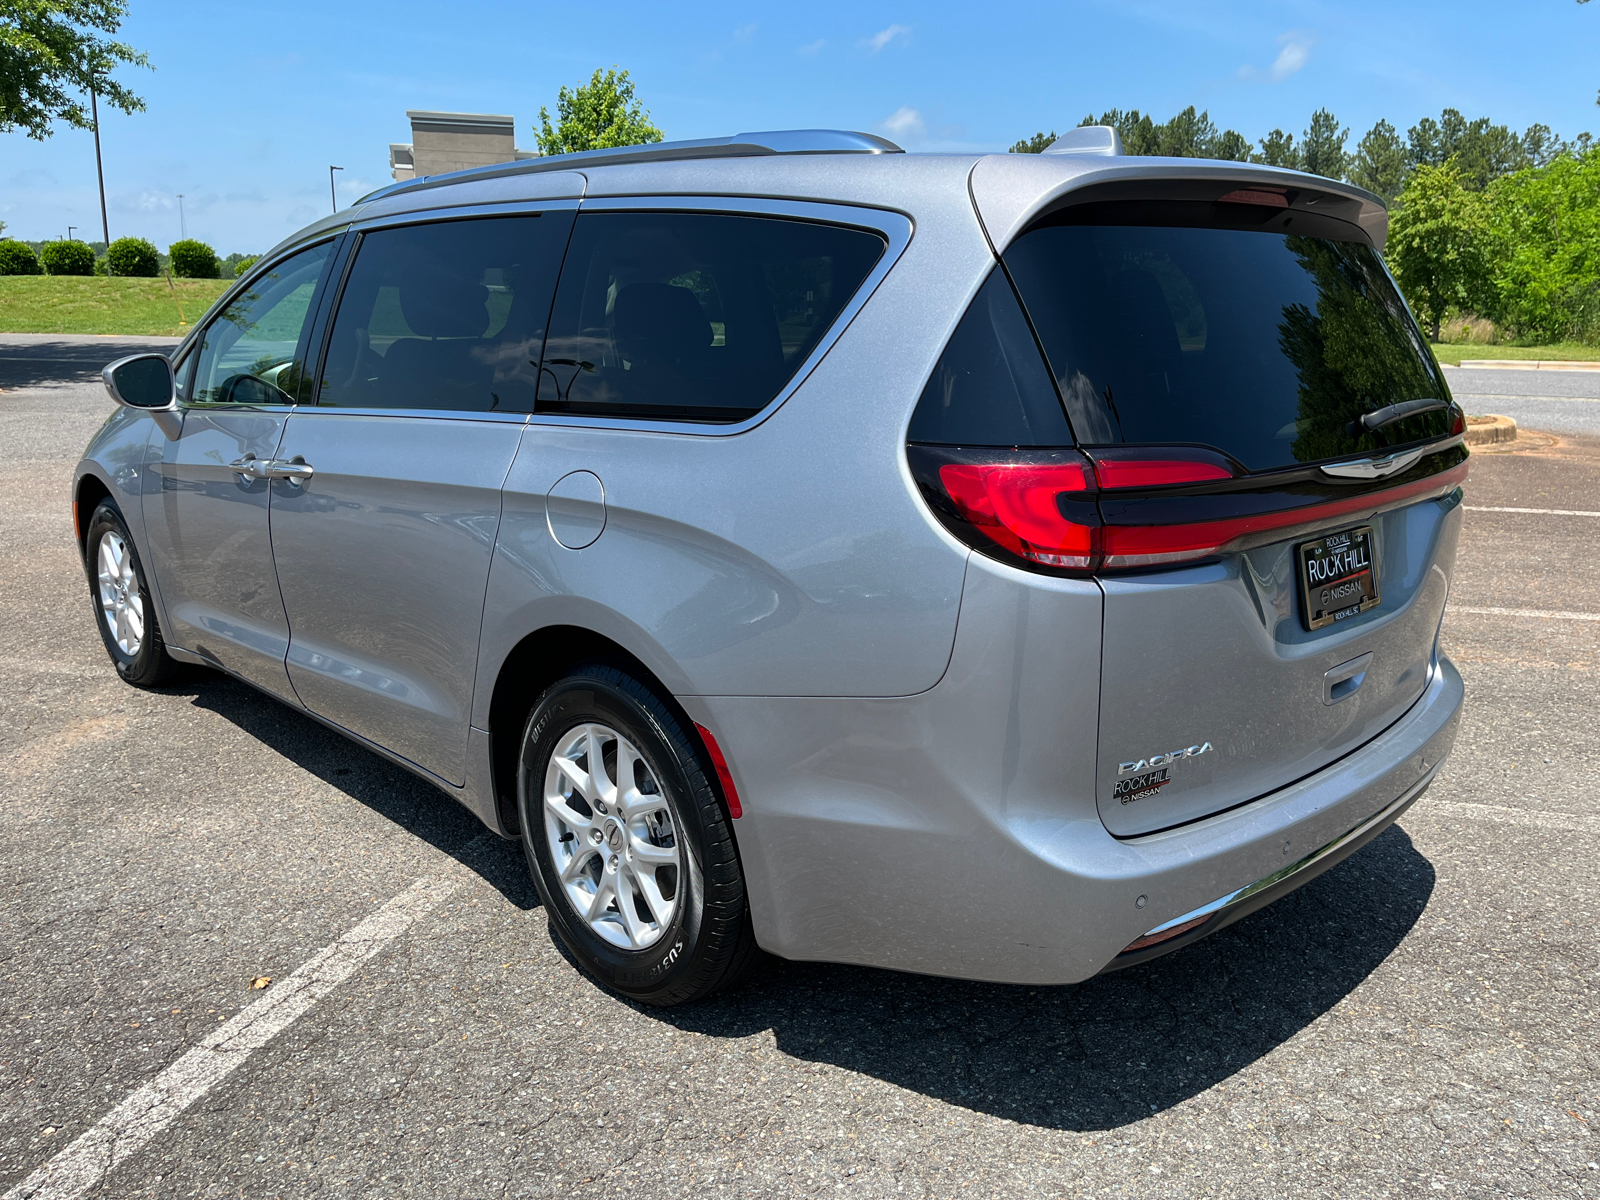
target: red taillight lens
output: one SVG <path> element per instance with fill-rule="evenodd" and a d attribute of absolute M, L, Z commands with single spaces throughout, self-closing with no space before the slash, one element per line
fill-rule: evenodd
<path fill-rule="evenodd" d="M 1094 458 L 1095 472 L 1101 487 L 1109 489 L 1158 487 L 1230 479 L 1236 474 L 1223 463 L 1210 458 L 1126 457 L 1112 457 L 1096 454 Z"/>
<path fill-rule="evenodd" d="M 1062 512 L 1061 496 L 1090 492 L 1092 485 L 1087 465 L 1079 462 L 1047 463 L 1012 462 L 1008 463 L 946 463 L 939 468 L 940 482 L 962 517 L 997 544 L 1014 554 L 1042 565 L 1072 569 L 1092 569 L 1097 563 L 1097 526 L 1071 520 Z"/>

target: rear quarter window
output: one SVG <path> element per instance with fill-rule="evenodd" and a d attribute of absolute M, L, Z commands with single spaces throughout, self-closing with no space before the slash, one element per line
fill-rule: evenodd
<path fill-rule="evenodd" d="M 883 236 L 858 229 L 797 220 L 716 213 L 591 212 L 580 214 L 562 272 L 541 371 L 536 411 L 657 420 L 725 423 L 743 420 L 760 411 L 785 388 L 887 249 Z"/>

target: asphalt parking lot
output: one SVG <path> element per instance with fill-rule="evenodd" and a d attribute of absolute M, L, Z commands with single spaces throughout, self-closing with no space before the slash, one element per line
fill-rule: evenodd
<path fill-rule="evenodd" d="M 1143 967 L 1062 989 L 986 986 L 826 965 L 773 963 L 745 990 L 689 1010 L 644 1011 L 596 990 L 554 948 L 519 852 L 428 786 L 243 686 L 208 674 L 155 694 L 120 685 L 103 654 L 72 545 L 66 490 L 71 464 L 110 406 L 93 373 L 122 344 L 1 337 L 0 351 L 0 979 L 0 1196 L 20 1197 L 508 1197 L 633 1195 L 1600 1197 L 1599 811 L 1591 781 L 1600 765 L 1600 565 L 1600 437 L 1526 438 L 1518 451 L 1476 456 L 1445 646 L 1468 680 L 1468 707 L 1455 753 L 1430 793 L 1373 844 L 1287 899 L 1204 942 Z M 213 1082 L 170 1068 L 314 959 L 325 983 L 295 1020 L 283 1005 L 235 1070 Z M 104 1124 L 160 1078 L 193 1101 L 147 1139 L 134 1119 Z M 1515 372 L 1494 372 L 1496 394 L 1551 385 Z M 1600 412 L 1600 400 L 1567 399 L 1574 416 Z"/>

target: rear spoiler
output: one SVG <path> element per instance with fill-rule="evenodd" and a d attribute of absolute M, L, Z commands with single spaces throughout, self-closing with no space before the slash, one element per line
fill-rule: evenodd
<path fill-rule="evenodd" d="M 1151 182 L 1197 183 L 1211 181 L 1239 188 L 1259 187 L 1300 193 L 1294 204 L 1358 225 L 1381 252 L 1388 231 L 1388 212 L 1381 197 L 1350 184 L 1305 173 L 1233 161 L 1115 155 L 1111 152 L 1043 154 L 1014 153 L 987 155 L 975 164 L 968 178 L 974 208 L 997 257 L 1034 219 L 1076 191 L 1105 184 Z"/>

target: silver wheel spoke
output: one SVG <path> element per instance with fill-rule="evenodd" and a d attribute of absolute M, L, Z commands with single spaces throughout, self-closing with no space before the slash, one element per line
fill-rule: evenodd
<path fill-rule="evenodd" d="M 640 892 L 652 914 L 653 918 L 657 925 L 664 925 L 671 917 L 674 910 L 674 902 L 665 899 L 652 873 L 636 872 L 634 876 Z"/>
<path fill-rule="evenodd" d="M 580 847 L 572 853 L 569 859 L 561 865 L 560 874 L 563 883 L 571 884 L 581 877 L 587 877 L 586 866 L 595 853 L 592 847 Z"/>
<path fill-rule="evenodd" d="M 569 780 L 574 790 L 588 800 L 596 798 L 593 779 L 589 773 L 578 767 L 576 763 L 566 756 L 558 754 L 552 758 L 553 765 Z"/>
<path fill-rule="evenodd" d="M 630 941 L 634 947 L 642 947 L 654 939 L 650 936 L 656 931 L 650 930 L 639 917 L 635 902 L 632 871 L 625 875 L 619 875 L 617 901 L 618 910 Z"/>
<path fill-rule="evenodd" d="M 678 851 L 676 847 L 666 847 L 658 846 L 634 836 L 630 848 L 630 855 L 633 860 L 653 870 L 656 866 L 675 865 L 678 861 Z"/>

